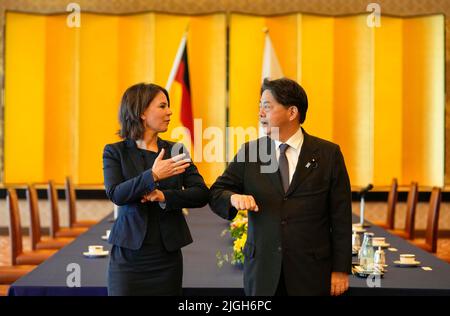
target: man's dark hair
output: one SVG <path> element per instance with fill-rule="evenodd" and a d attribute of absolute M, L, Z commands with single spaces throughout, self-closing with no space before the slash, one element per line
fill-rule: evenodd
<path fill-rule="evenodd" d="M 305 121 L 307 111 L 308 107 L 308 100 L 307 95 L 303 88 L 295 81 L 287 78 L 272 80 L 265 78 L 262 85 L 260 94 L 262 94 L 265 90 L 269 90 L 272 94 L 276 101 L 286 107 L 294 106 L 298 108 L 299 114 L 299 120 L 301 124 Z"/>
<path fill-rule="evenodd" d="M 142 138 L 145 130 L 141 117 L 142 113 L 146 110 L 150 103 L 160 91 L 165 94 L 170 107 L 169 93 L 165 89 L 158 85 L 152 84 L 139 83 L 128 88 L 123 95 L 120 106 L 119 113 L 120 130 L 118 131 L 118 135 L 122 138 L 127 138 L 137 140 Z"/>

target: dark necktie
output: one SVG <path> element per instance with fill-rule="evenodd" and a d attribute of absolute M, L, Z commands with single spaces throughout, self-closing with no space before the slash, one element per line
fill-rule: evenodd
<path fill-rule="evenodd" d="M 287 191 L 289 187 L 289 166 L 286 154 L 286 151 L 289 146 L 290 145 L 284 143 L 279 146 L 280 150 L 279 165 L 280 173 L 284 192 L 288 192 Z"/>

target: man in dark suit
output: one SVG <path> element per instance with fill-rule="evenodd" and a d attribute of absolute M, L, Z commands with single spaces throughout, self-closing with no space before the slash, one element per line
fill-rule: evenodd
<path fill-rule="evenodd" d="M 211 188 L 210 207 L 220 216 L 230 220 L 234 218 L 238 210 L 248 210 L 248 237 L 243 251 L 245 256 L 244 269 L 244 286 L 246 295 L 340 295 L 348 289 L 348 275 L 351 271 L 351 188 L 343 157 L 338 145 L 307 134 L 300 125 L 305 121 L 308 104 L 306 93 L 295 81 L 284 78 L 272 81 L 265 79 L 261 89 L 260 121 L 268 136 L 243 145 L 238 154 Z"/>

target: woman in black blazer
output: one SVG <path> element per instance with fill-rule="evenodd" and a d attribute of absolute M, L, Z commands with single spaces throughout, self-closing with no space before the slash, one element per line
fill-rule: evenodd
<path fill-rule="evenodd" d="M 113 245 L 108 270 L 108 295 L 181 295 L 183 263 L 181 248 L 191 243 L 192 238 L 182 211 L 184 207 L 203 207 L 208 201 L 209 191 L 197 169 L 190 160 L 184 147 L 180 144 L 163 140 L 158 137 L 158 133 L 167 131 L 171 114 L 169 96 L 166 90 L 158 85 L 141 83 L 128 88 L 123 95 L 119 111 L 120 129 L 119 134 L 124 140 L 117 143 L 106 145 L 103 155 L 104 182 L 107 195 L 112 202 L 119 206 L 119 215 L 111 230 L 109 242 Z"/>

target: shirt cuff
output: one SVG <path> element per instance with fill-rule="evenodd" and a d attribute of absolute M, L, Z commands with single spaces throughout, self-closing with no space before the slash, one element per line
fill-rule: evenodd
<path fill-rule="evenodd" d="M 166 202 L 159 202 L 159 206 L 164 210 L 166 209 Z"/>

